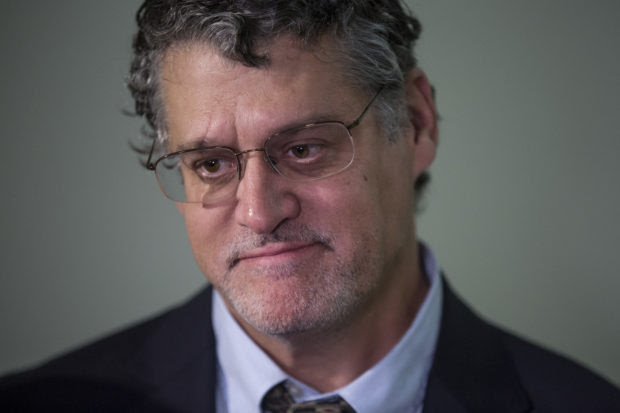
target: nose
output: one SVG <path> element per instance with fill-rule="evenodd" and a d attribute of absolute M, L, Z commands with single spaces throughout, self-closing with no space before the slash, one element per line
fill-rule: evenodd
<path fill-rule="evenodd" d="M 276 173 L 265 159 L 265 153 L 261 151 L 246 151 L 243 156 L 247 159 L 242 163 L 241 178 L 237 190 L 237 202 L 235 212 L 235 218 L 238 224 L 247 228 L 258 234 L 267 234 L 272 232 L 286 220 L 293 219 L 299 215 L 300 209 L 299 200 L 292 190 L 291 182 L 280 176 Z"/>

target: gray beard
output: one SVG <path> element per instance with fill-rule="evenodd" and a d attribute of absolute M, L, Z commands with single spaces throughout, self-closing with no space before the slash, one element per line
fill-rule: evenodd
<path fill-rule="evenodd" d="M 316 269 L 309 275 L 307 263 L 273 266 L 267 269 L 275 278 L 275 283 L 295 281 L 299 281 L 301 287 L 280 291 L 253 291 L 247 286 L 236 282 L 234 271 L 237 257 L 246 249 L 274 241 L 275 236 L 270 235 L 259 240 L 242 241 L 229 248 L 229 268 L 220 289 L 220 293 L 226 298 L 240 317 L 253 328 L 269 335 L 285 337 L 311 332 L 326 332 L 330 330 L 337 330 L 348 323 L 363 307 L 377 287 L 381 265 L 377 251 L 367 251 L 356 247 L 356 252 L 349 262 L 326 260 L 332 262 L 312 262 Z M 299 240 L 322 243 L 325 247 L 329 256 L 333 251 L 331 234 L 320 234 L 307 228 L 298 228 L 293 231 L 277 234 L 278 241 L 288 241 Z M 362 245 L 374 245 L 361 240 Z M 247 275 L 252 276 L 252 269 Z M 256 276 L 260 276 L 258 268 Z M 293 279 L 300 276 L 300 280 Z"/>

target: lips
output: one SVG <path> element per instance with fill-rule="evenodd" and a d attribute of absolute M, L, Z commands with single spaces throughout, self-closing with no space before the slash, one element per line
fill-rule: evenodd
<path fill-rule="evenodd" d="M 332 234 L 303 225 L 293 226 L 284 224 L 273 233 L 260 235 L 249 232 L 241 232 L 227 242 L 222 252 L 229 270 L 236 266 L 239 262 L 246 261 L 261 264 L 276 263 L 289 263 L 300 260 L 323 249 L 327 251 L 334 251 L 334 242 Z"/>
<path fill-rule="evenodd" d="M 321 244 L 313 242 L 311 243 L 305 242 L 276 242 L 242 252 L 232 263 L 231 268 L 242 261 L 276 261 L 280 260 L 293 259 L 297 256 L 301 256 L 311 248 L 319 246 Z"/>

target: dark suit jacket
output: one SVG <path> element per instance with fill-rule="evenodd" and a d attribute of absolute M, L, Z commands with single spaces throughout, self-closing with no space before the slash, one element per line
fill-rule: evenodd
<path fill-rule="evenodd" d="M 0 379 L 0 411 L 83 411 L 214 412 L 216 366 L 214 337 L 211 324 L 211 289 L 207 288 L 186 304 L 52 361 L 33 370 Z M 456 296 L 444 281 L 444 300 L 441 328 L 434 362 L 430 374 L 424 405 L 424 412 L 498 412 L 507 413 L 540 412 L 620 412 L 620 391 L 599 377 L 566 359 L 528 343 L 481 320 Z"/>

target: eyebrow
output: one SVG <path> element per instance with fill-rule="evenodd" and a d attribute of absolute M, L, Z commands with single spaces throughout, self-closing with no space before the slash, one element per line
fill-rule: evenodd
<path fill-rule="evenodd" d="M 192 139 L 187 142 L 182 143 L 178 145 L 174 148 L 173 152 L 189 150 L 218 146 L 224 146 L 222 145 L 216 145 L 212 143 L 205 137 L 199 137 L 201 138 Z"/>
<path fill-rule="evenodd" d="M 333 114 L 321 113 L 315 113 L 296 120 L 279 125 L 267 133 L 264 138 L 266 140 L 275 134 L 292 129 L 315 123 L 330 121 L 347 123 Z M 201 136 L 176 145 L 173 152 L 212 147 L 231 147 L 223 144 L 216 143 L 217 139 L 213 137 Z"/>
<path fill-rule="evenodd" d="M 316 113 L 297 120 L 288 122 L 279 126 L 277 129 L 271 131 L 268 136 L 272 136 L 273 135 L 284 131 L 311 124 L 328 121 L 342 121 L 338 117 L 333 114 L 321 113 Z"/>

